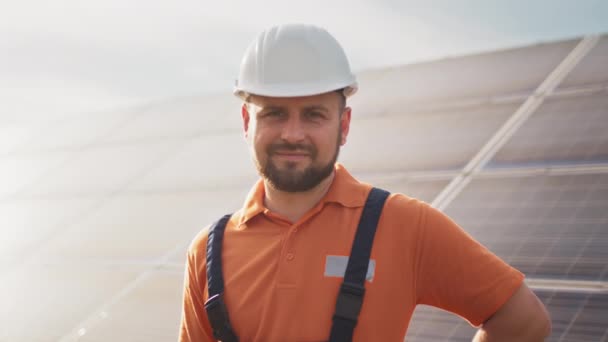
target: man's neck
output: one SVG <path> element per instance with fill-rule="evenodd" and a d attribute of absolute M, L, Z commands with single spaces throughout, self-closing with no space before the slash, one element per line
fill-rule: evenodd
<path fill-rule="evenodd" d="M 324 180 L 312 189 L 305 192 L 297 192 L 293 193 L 281 191 L 274 188 L 265 180 L 264 182 L 265 194 L 264 204 L 268 209 L 289 219 L 292 223 L 296 222 L 322 199 L 328 191 L 335 176 L 335 171 Z"/>

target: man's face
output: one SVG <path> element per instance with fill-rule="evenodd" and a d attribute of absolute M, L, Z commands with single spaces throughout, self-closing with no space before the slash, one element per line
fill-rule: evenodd
<path fill-rule="evenodd" d="M 243 105 L 242 112 L 245 134 L 252 146 L 254 160 L 259 173 L 276 189 L 288 192 L 301 192 L 310 190 L 331 174 L 341 146 L 346 142 L 351 116 L 350 107 L 343 108 L 341 95 L 335 92 L 312 96 L 284 98 L 252 96 L 248 104 Z"/>

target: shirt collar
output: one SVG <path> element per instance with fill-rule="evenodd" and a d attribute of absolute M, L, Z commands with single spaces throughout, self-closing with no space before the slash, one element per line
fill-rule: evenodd
<path fill-rule="evenodd" d="M 364 206 L 368 194 L 372 186 L 357 181 L 341 164 L 336 163 L 335 168 L 335 176 L 326 195 L 321 200 L 322 203 L 337 203 L 345 207 L 360 207 Z M 255 216 L 265 211 L 264 200 L 265 192 L 263 179 L 260 179 L 252 188 L 247 196 L 243 207 L 240 221 L 240 225 L 244 224 Z"/>

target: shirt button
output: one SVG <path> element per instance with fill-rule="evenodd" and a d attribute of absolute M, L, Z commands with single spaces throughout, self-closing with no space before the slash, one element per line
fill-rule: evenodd
<path fill-rule="evenodd" d="M 295 257 L 293 253 L 289 253 L 286 255 L 286 259 L 289 261 L 293 260 Z"/>

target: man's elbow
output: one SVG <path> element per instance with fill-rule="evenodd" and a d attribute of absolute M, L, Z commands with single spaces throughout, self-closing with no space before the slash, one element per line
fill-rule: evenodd
<path fill-rule="evenodd" d="M 544 312 L 538 315 L 530 324 L 525 334 L 521 334 L 526 337 L 521 341 L 542 341 L 550 335 L 552 327 L 551 325 L 551 321 L 548 314 L 543 310 Z"/>
<path fill-rule="evenodd" d="M 523 331 L 518 335 L 522 337 L 522 341 L 542 341 L 551 334 L 552 325 L 548 314 L 543 309 L 543 311 L 527 322 L 529 323 L 524 326 Z"/>
<path fill-rule="evenodd" d="M 541 308 L 541 313 L 538 315 L 541 316 L 537 318 L 538 323 L 536 324 L 539 326 L 540 336 L 543 338 L 547 337 L 551 334 L 552 328 L 552 324 L 550 316 L 542 303 L 540 304 Z"/>
<path fill-rule="evenodd" d="M 531 311 L 533 312 L 530 318 L 530 328 L 531 332 L 530 336 L 535 339 L 530 340 L 542 340 L 547 337 L 551 334 L 552 326 L 551 320 L 550 316 L 542 302 L 534 295 L 533 295 L 536 302 L 536 310 Z"/>
<path fill-rule="evenodd" d="M 542 341 L 550 335 L 552 327 L 550 317 L 545 307 L 539 299 L 524 284 L 506 304 L 482 326 L 476 340 L 481 341 Z"/>
<path fill-rule="evenodd" d="M 548 314 L 545 312 L 533 317 L 529 317 L 524 323 L 509 329 L 503 329 L 491 324 L 485 324 L 481 326 L 473 340 L 475 342 L 490 342 L 511 341 L 532 342 L 543 341 L 550 335 L 552 327 Z"/>

